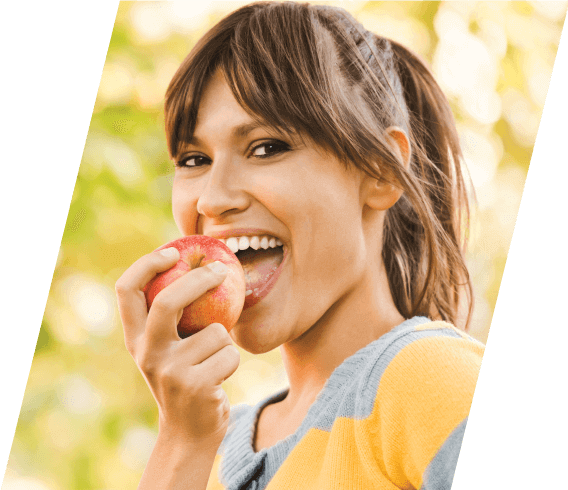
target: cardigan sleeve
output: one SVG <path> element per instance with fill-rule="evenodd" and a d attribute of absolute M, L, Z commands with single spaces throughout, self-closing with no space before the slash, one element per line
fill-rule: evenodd
<path fill-rule="evenodd" d="M 429 330 L 442 327 L 442 335 L 422 337 L 394 348 L 396 352 L 381 376 L 371 416 L 368 420 L 367 434 L 370 439 L 369 443 L 375 459 L 381 470 L 397 488 L 429 490 L 450 490 L 458 458 L 483 354 L 483 345 L 450 325 L 437 322 L 428 325 Z M 448 330 L 449 335 L 444 335 L 444 330 Z"/>

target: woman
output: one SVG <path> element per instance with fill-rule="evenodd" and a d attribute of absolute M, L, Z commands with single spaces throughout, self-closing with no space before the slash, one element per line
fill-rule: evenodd
<path fill-rule="evenodd" d="M 450 488 L 484 347 L 451 324 L 465 327 L 471 312 L 471 285 L 463 257 L 460 224 L 468 214 L 457 134 L 448 104 L 429 71 L 417 57 L 403 47 L 367 31 L 342 9 L 295 3 L 266 2 L 245 6 L 223 19 L 200 40 L 177 71 L 166 93 L 165 115 L 169 152 L 176 165 L 172 202 L 174 218 L 183 235 L 202 234 L 240 244 L 238 255 L 246 274 L 250 299 L 231 334 L 216 323 L 182 341 L 175 328 L 184 307 L 225 279 L 223 264 L 195 269 L 161 292 L 148 312 L 142 290 L 152 276 L 173 266 L 180 257 L 175 249 L 151 253 L 133 264 L 116 284 L 127 345 L 155 397 L 159 410 L 159 435 L 139 488 L 323 489 L 338 488 Z M 232 342 L 254 354 L 280 348 L 290 387 L 253 407 L 243 405 L 231 408 L 220 384 L 236 370 L 240 359 Z"/>

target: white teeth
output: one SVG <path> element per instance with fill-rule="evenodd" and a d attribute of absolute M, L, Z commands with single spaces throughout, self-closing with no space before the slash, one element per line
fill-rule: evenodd
<path fill-rule="evenodd" d="M 238 242 L 239 250 L 245 250 L 250 247 L 248 246 L 250 245 L 249 238 L 245 236 L 241 237 L 240 237 Z"/>
<path fill-rule="evenodd" d="M 223 244 L 227 244 L 226 243 L 225 239 L 219 238 L 218 240 L 222 242 Z"/>
<path fill-rule="evenodd" d="M 274 237 L 266 236 L 258 237 L 260 236 L 241 236 L 239 237 L 232 237 L 224 239 L 218 239 L 221 241 L 234 253 L 248 249 L 249 247 L 255 250 L 261 248 L 265 250 L 269 248 L 274 248 L 278 246 L 283 246 L 283 242 L 281 240 Z"/>
<path fill-rule="evenodd" d="M 254 292 L 251 290 L 247 290 L 245 294 L 245 297 L 250 295 Z"/>
<path fill-rule="evenodd" d="M 226 240 L 226 244 L 229 249 L 234 253 L 236 253 L 239 249 L 239 240 L 235 237 L 231 237 Z"/>
<path fill-rule="evenodd" d="M 259 236 L 254 236 L 250 238 L 250 247 L 254 249 L 254 250 L 258 250 L 260 245 L 260 241 L 258 237 Z"/>

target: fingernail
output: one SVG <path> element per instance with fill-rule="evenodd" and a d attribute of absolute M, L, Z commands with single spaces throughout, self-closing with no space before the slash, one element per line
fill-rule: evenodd
<path fill-rule="evenodd" d="M 176 248 L 175 247 L 171 247 L 159 251 L 162 255 L 168 258 L 172 258 L 175 256 L 177 256 L 178 252 Z"/>
<path fill-rule="evenodd" d="M 208 264 L 207 267 L 212 271 L 218 274 L 222 274 L 227 272 L 227 266 L 223 263 L 219 261 L 215 261 L 215 262 Z"/>

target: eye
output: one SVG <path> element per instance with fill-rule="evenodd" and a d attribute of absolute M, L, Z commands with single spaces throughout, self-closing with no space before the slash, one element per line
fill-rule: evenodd
<path fill-rule="evenodd" d="M 272 141 L 267 141 L 255 146 L 251 151 L 251 155 L 260 158 L 265 158 L 277 155 L 285 152 L 290 151 L 290 146 L 286 143 L 281 141 L 275 140 L 270 140 Z"/>
<path fill-rule="evenodd" d="M 257 145 L 252 148 L 250 155 L 259 158 L 266 158 L 290 151 L 290 145 L 284 142 L 277 140 L 270 140 Z M 187 168 L 200 167 L 211 164 L 210 158 L 198 154 L 194 155 L 189 155 L 181 157 L 176 163 L 176 167 L 183 168 Z"/>
<path fill-rule="evenodd" d="M 176 167 L 200 167 L 206 165 L 210 163 L 210 159 L 201 155 L 188 155 L 190 156 L 185 156 L 176 162 Z"/>

